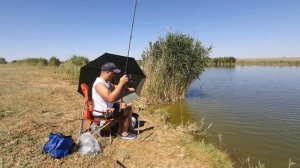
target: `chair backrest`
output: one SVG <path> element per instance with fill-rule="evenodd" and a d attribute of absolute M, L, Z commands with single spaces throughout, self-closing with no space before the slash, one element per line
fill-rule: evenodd
<path fill-rule="evenodd" d="M 85 98 L 84 101 L 85 106 L 84 109 L 84 114 L 83 118 L 84 120 L 88 120 L 93 121 L 94 117 L 93 119 L 92 110 L 92 103 L 89 99 L 89 86 L 85 83 L 84 83 L 80 85 Z"/>

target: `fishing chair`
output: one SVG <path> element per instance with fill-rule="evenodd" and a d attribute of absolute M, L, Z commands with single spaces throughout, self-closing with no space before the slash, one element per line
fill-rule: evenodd
<path fill-rule="evenodd" d="M 93 105 L 92 101 L 89 100 L 89 86 L 85 83 L 84 83 L 80 85 L 83 93 L 84 95 L 84 109 L 82 113 L 81 124 L 80 126 L 79 137 L 83 132 L 90 131 L 92 135 L 97 135 L 102 138 L 102 137 L 100 133 L 103 129 L 110 125 L 109 130 L 109 142 L 111 145 L 112 139 L 111 123 L 115 121 L 116 120 L 112 117 L 108 117 L 108 112 L 102 112 L 104 116 L 98 117 L 93 116 Z"/>

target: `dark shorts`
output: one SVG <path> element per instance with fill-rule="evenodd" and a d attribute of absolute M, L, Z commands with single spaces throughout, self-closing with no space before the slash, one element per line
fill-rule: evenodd
<path fill-rule="evenodd" d="M 119 119 L 126 115 L 125 112 L 125 110 L 124 109 L 120 109 L 120 103 L 114 103 L 113 108 L 114 108 L 113 117 L 117 119 Z"/>

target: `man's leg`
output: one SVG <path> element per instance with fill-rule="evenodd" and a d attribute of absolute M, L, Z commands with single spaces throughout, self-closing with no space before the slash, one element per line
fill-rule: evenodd
<path fill-rule="evenodd" d="M 128 129 L 130 124 L 131 124 L 132 108 L 131 106 L 127 106 L 124 110 L 123 108 L 124 112 L 124 116 L 122 118 L 122 136 L 126 136 L 128 133 Z"/>
<path fill-rule="evenodd" d="M 117 115 L 118 117 L 119 122 L 118 127 L 118 133 L 123 135 L 124 132 L 127 136 L 128 130 L 128 128 L 132 121 L 131 120 L 132 112 L 132 108 L 131 106 L 127 106 L 127 104 L 125 103 L 121 103 L 122 111 L 121 110 L 117 111 L 121 113 Z"/>
<path fill-rule="evenodd" d="M 129 133 L 128 130 L 130 124 L 131 124 L 132 108 L 133 107 L 129 106 L 124 109 L 123 109 L 124 114 L 122 118 L 122 127 L 121 138 L 124 139 L 130 140 L 131 138 L 131 140 L 136 138 L 136 135 L 134 134 Z"/>

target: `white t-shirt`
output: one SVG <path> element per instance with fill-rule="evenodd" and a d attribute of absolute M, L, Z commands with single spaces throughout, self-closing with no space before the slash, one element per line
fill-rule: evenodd
<path fill-rule="evenodd" d="M 102 83 L 103 83 L 108 90 L 111 91 L 111 86 L 110 82 L 108 82 L 104 81 L 101 77 L 97 77 L 93 85 L 92 90 L 92 97 L 94 105 L 94 109 L 95 111 L 93 111 L 93 116 L 100 116 L 104 114 L 97 112 L 96 111 L 105 112 L 109 109 L 107 108 L 112 108 L 114 103 L 115 102 L 110 103 L 105 100 L 97 93 L 95 88 L 97 84 Z"/>

